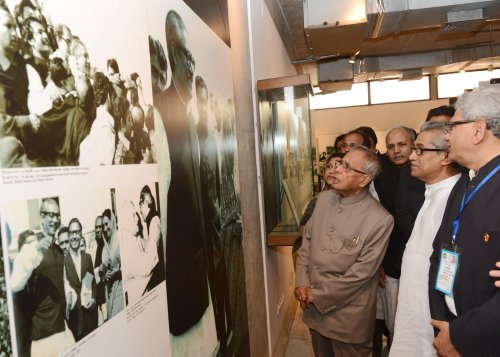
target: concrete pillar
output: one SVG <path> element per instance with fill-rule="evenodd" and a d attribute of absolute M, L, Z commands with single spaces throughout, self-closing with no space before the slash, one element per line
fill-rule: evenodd
<path fill-rule="evenodd" d="M 243 235 L 243 250 L 245 265 L 248 316 L 251 356 L 269 356 L 269 345 L 266 302 L 266 284 L 263 254 L 263 248 L 259 201 L 256 140 L 259 136 L 255 124 L 254 92 L 256 87 L 252 72 L 251 44 L 249 35 L 251 31 L 249 15 L 249 0 L 228 0 L 229 25 L 230 29 L 236 120 L 241 208 Z"/>

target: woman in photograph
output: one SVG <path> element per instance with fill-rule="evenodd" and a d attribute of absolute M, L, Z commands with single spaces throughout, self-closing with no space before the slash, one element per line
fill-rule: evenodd
<path fill-rule="evenodd" d="M 122 229 L 122 234 L 123 276 L 125 282 L 125 286 L 127 299 L 127 305 L 136 302 L 144 293 L 153 273 L 153 268 L 158 264 L 158 256 L 155 241 L 148 235 L 140 215 L 131 201 L 128 201 L 123 204 L 122 215 L 123 224 Z"/>
<path fill-rule="evenodd" d="M 156 250 L 158 259 L 157 263 L 153 270 L 151 278 L 146 288 L 146 291 L 151 290 L 163 281 L 165 280 L 165 271 L 163 255 L 163 243 L 161 233 L 161 224 L 159 214 L 157 210 L 154 197 L 149 186 L 145 184 L 140 193 L 139 206 L 141 216 L 146 225 L 145 229 L 149 238 L 151 249 Z"/>
<path fill-rule="evenodd" d="M 123 310 L 124 306 L 120 249 L 119 236 L 115 217 L 110 209 L 105 209 L 102 215 L 103 223 L 103 234 L 105 239 L 105 243 L 102 254 L 102 261 L 101 270 L 104 271 L 108 319 L 112 317 Z"/>

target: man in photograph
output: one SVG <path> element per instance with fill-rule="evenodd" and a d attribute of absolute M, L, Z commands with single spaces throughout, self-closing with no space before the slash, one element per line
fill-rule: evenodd
<path fill-rule="evenodd" d="M 53 198 L 47 198 L 42 200 L 40 211 L 42 234 L 32 255 L 25 257 L 24 263 L 26 267 L 24 274 L 21 278 L 24 283 L 19 286 L 23 296 L 23 306 L 20 307 L 27 320 L 27 326 L 30 326 L 31 350 L 31 357 L 58 355 L 75 342 L 71 334 L 67 332 L 65 326 L 65 316 L 76 300 L 76 293 L 65 285 L 64 272 L 64 252 L 56 243 L 55 236 L 60 224 L 60 212 L 58 203 Z"/>
<path fill-rule="evenodd" d="M 96 282 L 95 291 L 95 296 L 98 313 L 98 324 L 99 326 L 105 321 L 107 317 L 105 293 L 104 280 L 104 275 L 100 268 L 102 261 L 102 254 L 104 246 L 104 241 L 102 232 L 103 228 L 102 216 L 97 216 L 95 220 L 94 233 L 88 245 L 88 252 L 92 259 L 94 270 L 94 277 Z"/>
<path fill-rule="evenodd" d="M 208 257 L 207 262 L 207 269 L 209 278 L 210 288 L 218 335 L 222 354 L 227 353 L 226 310 L 229 310 L 229 301 L 225 257 L 222 241 L 221 206 L 221 182 L 219 168 L 219 162 L 217 142 L 211 132 L 208 121 L 208 89 L 204 79 L 200 76 L 195 77 L 197 105 L 199 117 L 197 129 L 200 145 L 200 161 L 201 192 L 205 225 L 206 249 Z"/>
<path fill-rule="evenodd" d="M 434 343 L 438 356 L 489 356 L 498 355 L 500 348 L 500 293 L 489 274 L 498 260 L 500 223 L 499 215 L 500 201 L 500 85 L 494 84 L 479 87 L 460 96 L 456 104 L 456 112 L 449 122 L 445 123 L 447 132 L 445 137 L 450 146 L 450 158 L 470 170 L 469 175 L 463 175 L 451 192 L 441 224 L 434 241 L 429 274 L 429 288 L 432 323 L 436 336 Z M 455 258 L 455 263 L 451 260 L 450 256 Z"/>
<path fill-rule="evenodd" d="M 179 336 L 197 324 L 205 313 L 209 303 L 209 298 L 204 247 L 204 225 L 201 198 L 199 143 L 193 114 L 188 110 L 188 104 L 193 96 L 193 85 L 195 62 L 191 50 L 187 29 L 180 15 L 173 10 L 168 12 L 165 23 L 165 31 L 168 55 L 172 74 L 170 88 L 154 97 L 154 103 L 161 115 L 167 135 L 171 168 L 171 180 L 167 198 L 167 271 L 167 291 L 170 332 L 175 336 Z M 189 276 L 189 282 L 181 276 Z M 183 271 L 183 275 L 179 275 L 178 271 Z"/>
<path fill-rule="evenodd" d="M 301 303 L 305 303 L 304 321 L 310 329 L 315 356 L 333 356 L 337 357 L 372 356 L 372 340 L 375 324 L 376 300 L 379 268 L 383 258 L 394 222 L 392 216 L 369 194 L 368 187 L 370 183 L 380 170 L 380 163 L 375 153 L 369 149 L 362 146 L 356 146 L 347 153 L 343 160 L 337 161 L 331 189 L 324 191 L 319 195 L 314 213 L 306 226 L 302 245 L 298 252 L 296 267 L 296 281 L 295 296 Z"/>
<path fill-rule="evenodd" d="M 66 227 L 62 227 L 58 230 L 57 235 L 57 244 L 63 251 L 65 256 L 68 252 L 69 246 L 69 237 L 68 228 Z"/>
<path fill-rule="evenodd" d="M 93 270 L 92 260 L 89 254 L 81 252 L 80 245 L 83 239 L 81 222 L 76 218 L 72 218 L 69 223 L 68 230 L 70 241 L 68 252 L 65 257 L 65 264 L 67 280 L 77 294 L 77 298 L 75 306 L 71 311 L 69 315 L 68 324 L 76 341 L 84 337 L 97 327 L 97 314 L 95 296 L 95 282 Z"/>

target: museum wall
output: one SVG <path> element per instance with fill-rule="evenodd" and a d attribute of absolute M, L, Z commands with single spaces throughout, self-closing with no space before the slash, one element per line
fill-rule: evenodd
<path fill-rule="evenodd" d="M 270 348 L 272 355 L 279 355 L 286 346 L 290 325 L 293 321 L 293 314 L 297 305 L 293 297 L 294 281 L 294 271 L 291 253 L 291 247 L 265 247 L 264 251 L 265 273 L 267 281 L 267 296 L 266 303 L 268 311 Z M 251 7 L 252 42 L 255 84 L 257 80 L 293 75 L 297 73 L 291 63 L 266 5 L 263 0 L 248 1 Z M 265 236 L 263 235 L 262 240 L 265 246 Z M 265 217 L 262 212 L 261 219 Z"/>
<path fill-rule="evenodd" d="M 0 111 L 3 130 L 4 117 L 24 123 L 21 131 L 0 131 L 1 155 L 0 207 L 1 213 L 0 325 L 2 329 L 1 352 L 23 357 L 40 351 L 39 339 L 66 335 L 50 344 L 54 355 L 67 356 L 102 355 L 249 356 L 245 267 L 240 206 L 239 166 L 231 47 L 225 34 L 223 39 L 210 27 L 209 22 L 181 0 L 120 1 L 110 0 L 36 1 L 22 9 L 18 0 L 8 0 L 9 9 L 0 8 L 3 55 L 8 52 L 9 61 L 0 74 Z M 78 267 L 71 255 L 81 256 L 81 272 Z M 15 22 L 10 13 L 19 8 Z M 63 240 L 63 226 L 70 239 Z M 27 259 L 35 252 L 37 259 Z"/>

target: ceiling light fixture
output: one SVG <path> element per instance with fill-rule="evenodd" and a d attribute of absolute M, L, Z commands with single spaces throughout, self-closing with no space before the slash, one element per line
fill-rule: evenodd
<path fill-rule="evenodd" d="M 353 54 L 348 61 L 349 63 L 354 64 L 355 64 L 355 61 L 356 57 L 360 52 L 360 50 L 359 50 Z"/>

